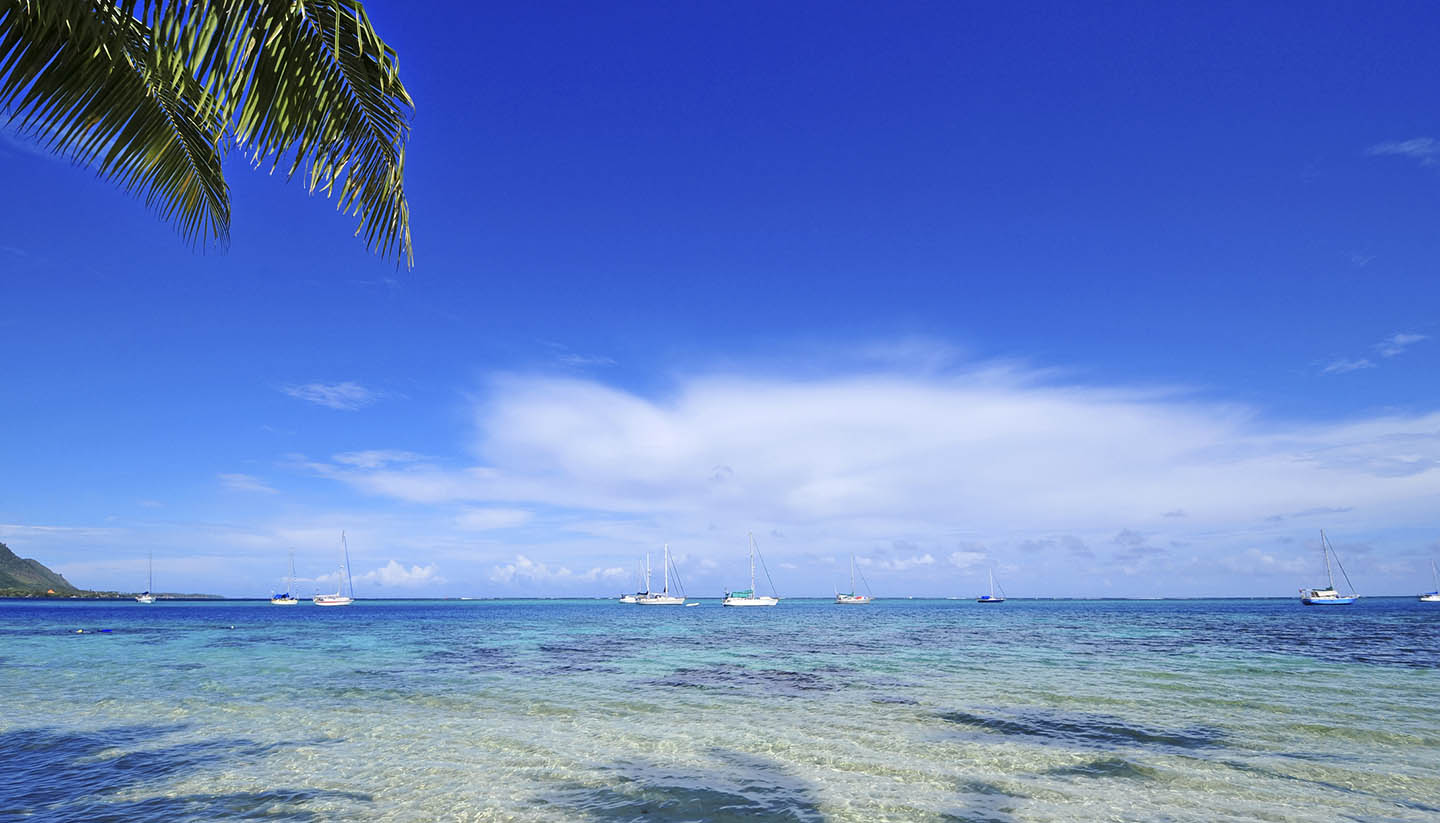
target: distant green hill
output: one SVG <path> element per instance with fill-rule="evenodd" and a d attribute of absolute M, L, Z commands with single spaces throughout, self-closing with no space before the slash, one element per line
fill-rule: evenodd
<path fill-rule="evenodd" d="M 58 594 L 73 593 L 79 591 L 62 576 L 52 571 L 34 559 L 23 559 L 14 554 L 5 544 L 0 543 L 0 590 L 17 590 L 43 593 L 52 589 Z"/>

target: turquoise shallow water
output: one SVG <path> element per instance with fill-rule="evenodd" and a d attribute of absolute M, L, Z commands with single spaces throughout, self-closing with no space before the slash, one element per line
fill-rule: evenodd
<path fill-rule="evenodd" d="M 793 600 L 772 609 L 647 608 L 600 601 L 364 602 L 339 610 L 245 602 L 161 604 L 0 601 L 0 820 L 624 820 L 987 821 L 1440 820 L 1440 608 L 1405 600 L 1369 599 L 1351 608 L 1309 608 L 1287 601 L 1010 601 L 998 607 L 963 601 L 891 600 L 860 608 Z"/>

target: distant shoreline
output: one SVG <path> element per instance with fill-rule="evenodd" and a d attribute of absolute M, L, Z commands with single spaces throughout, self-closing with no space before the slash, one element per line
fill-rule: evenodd
<path fill-rule="evenodd" d="M 1296 596 L 1192 596 L 1188 597 L 1009 597 L 1006 602 L 1189 602 L 1212 601 L 1296 601 Z M 614 596 L 558 596 L 548 597 L 531 596 L 527 597 L 388 597 L 356 598 L 356 602 L 496 603 L 501 602 L 619 602 Z M 134 600 L 135 594 L 14 594 L 0 593 L 0 601 L 99 602 L 125 602 Z M 270 597 L 231 597 L 207 594 L 186 594 L 182 595 L 156 595 L 157 602 L 196 602 L 269 603 Z M 924 602 L 973 602 L 975 598 L 966 596 L 876 596 L 875 603 Z M 833 595 L 783 597 L 781 602 L 831 602 Z M 1370 595 L 1361 601 L 1390 600 L 1415 600 L 1415 595 Z M 695 601 L 722 601 L 720 595 L 688 598 Z"/>

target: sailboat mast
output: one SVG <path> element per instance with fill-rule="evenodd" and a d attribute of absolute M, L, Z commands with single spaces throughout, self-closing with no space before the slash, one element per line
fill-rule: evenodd
<path fill-rule="evenodd" d="M 153 552 L 149 552 L 147 555 L 147 593 L 153 592 Z"/>
<path fill-rule="evenodd" d="M 647 594 L 651 591 L 651 561 L 649 552 L 647 552 L 645 558 L 645 572 L 644 589 Z"/>
<path fill-rule="evenodd" d="M 850 575 L 851 585 L 851 592 L 853 595 L 856 591 L 855 582 L 855 557 L 852 552 Z"/>
<path fill-rule="evenodd" d="M 668 586 L 670 563 L 667 542 L 664 546 L 664 586 L 663 593 L 668 595 Z"/>
<path fill-rule="evenodd" d="M 993 567 L 989 571 L 989 581 L 990 597 L 993 599 L 995 595 L 995 588 L 993 572 Z"/>
<path fill-rule="evenodd" d="M 344 553 L 344 582 L 348 584 L 350 596 L 353 598 L 354 594 L 353 585 L 353 578 L 350 571 L 350 563 L 348 555 L 348 543 L 346 539 L 345 533 L 342 529 L 342 545 Z"/>
<path fill-rule="evenodd" d="M 756 588 L 755 565 L 755 556 L 756 548 L 753 533 L 748 533 L 750 545 L 750 553 L 749 557 L 750 569 L 751 587 L 752 597 L 755 596 Z"/>
<path fill-rule="evenodd" d="M 1328 542 L 1322 528 L 1321 532 L 1322 536 L 1322 554 L 1324 558 L 1325 566 L 1329 588 L 1334 590 L 1333 573 L 1330 561 L 1330 555 L 1328 547 Z"/>

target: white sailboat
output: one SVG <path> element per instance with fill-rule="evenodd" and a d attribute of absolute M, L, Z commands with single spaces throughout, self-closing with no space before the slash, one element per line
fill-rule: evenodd
<path fill-rule="evenodd" d="M 290 551 L 290 575 L 287 581 L 287 587 L 285 593 L 273 594 L 270 601 L 273 605 L 296 605 L 300 601 L 293 595 L 295 574 L 294 567 L 294 552 Z"/>
<path fill-rule="evenodd" d="M 850 591 L 846 593 L 835 592 L 835 604 L 854 605 L 870 604 L 873 600 L 873 596 L 862 574 L 861 579 L 867 590 L 866 594 L 859 594 L 855 586 L 856 570 L 856 562 L 854 554 L 852 553 L 850 568 Z"/>
<path fill-rule="evenodd" d="M 774 606 L 778 604 L 779 600 L 778 596 L 770 596 L 758 595 L 756 588 L 755 563 L 758 552 L 752 533 L 749 533 L 750 555 L 750 581 L 751 585 L 749 589 L 725 593 L 722 605 L 739 607 L 754 606 Z M 766 573 L 768 579 L 774 592 L 773 581 L 770 581 L 767 568 Z M 763 556 L 761 562 L 763 568 Z"/>
<path fill-rule="evenodd" d="M 643 565 L 637 564 L 637 591 L 633 593 L 622 594 L 618 601 L 623 604 L 637 604 L 638 598 L 649 592 L 649 582 L 650 578 L 649 561 L 649 555 L 647 552 Z M 639 590 L 642 574 L 644 588 Z"/>
<path fill-rule="evenodd" d="M 348 555 L 348 543 L 342 530 L 342 544 L 344 561 L 339 570 L 339 578 L 337 582 L 337 592 L 333 594 L 316 594 L 313 598 L 314 604 L 318 606 L 345 606 L 354 603 L 353 579 L 350 574 L 350 565 Z M 349 596 L 343 593 L 348 582 Z"/>
<path fill-rule="evenodd" d="M 147 555 L 147 589 L 141 594 L 135 597 L 136 602 L 143 604 L 154 604 L 156 597 L 152 594 L 153 586 L 153 552 Z"/>
<path fill-rule="evenodd" d="M 1436 563 L 1432 558 L 1432 591 L 1427 593 L 1423 593 L 1418 596 L 1419 602 L 1427 602 L 1440 603 L 1440 573 L 1437 573 Z"/>
<path fill-rule="evenodd" d="M 1360 598 L 1353 591 L 1353 585 L 1350 584 L 1342 565 L 1339 569 L 1352 589 L 1352 593 L 1343 595 L 1336 590 L 1334 583 L 1331 558 L 1334 557 L 1336 566 L 1340 565 L 1338 559 L 1323 530 L 1321 530 L 1321 544 L 1328 584 L 1326 588 L 1301 589 L 1301 602 L 1305 605 L 1350 605 Z"/>
<path fill-rule="evenodd" d="M 649 590 L 648 556 L 647 554 L 647 570 L 646 591 L 636 596 L 635 603 L 639 605 L 683 605 L 685 601 L 682 585 L 680 597 L 670 594 L 669 589 L 670 575 L 672 564 L 667 544 L 664 546 L 664 587 L 661 592 L 656 593 Z M 681 586 L 677 570 L 676 577 L 677 586 Z"/>
<path fill-rule="evenodd" d="M 976 598 L 978 603 L 1001 603 L 1005 601 L 1003 589 L 1001 589 L 999 595 L 996 594 L 996 585 L 993 572 L 993 567 L 989 571 L 989 593 Z"/>

